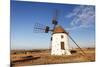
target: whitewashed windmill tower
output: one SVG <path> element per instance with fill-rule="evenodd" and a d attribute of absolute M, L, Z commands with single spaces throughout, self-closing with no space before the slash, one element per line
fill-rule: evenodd
<path fill-rule="evenodd" d="M 50 31 L 52 32 L 51 41 L 50 47 L 51 45 L 50 50 L 51 48 L 51 55 L 71 55 L 69 48 L 68 39 L 68 33 L 63 29 L 65 28 L 62 28 L 59 24 L 58 26 L 57 15 L 57 10 L 53 13 L 55 13 L 53 17 L 52 24 L 54 25 L 53 29 L 51 29 L 47 26 L 45 26 L 41 24 L 35 24 L 35 28 L 34 26 L 35 30 L 44 30 L 46 34 L 47 33 Z"/>
<path fill-rule="evenodd" d="M 68 34 L 60 25 L 56 25 L 53 31 L 51 39 L 51 46 L 52 44 L 51 49 L 51 55 L 71 55 L 70 51 L 69 50 L 68 38 L 67 34 Z"/>

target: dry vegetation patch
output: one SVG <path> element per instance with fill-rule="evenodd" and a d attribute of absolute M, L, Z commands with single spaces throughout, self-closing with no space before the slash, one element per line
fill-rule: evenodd
<path fill-rule="evenodd" d="M 47 49 L 43 50 L 42 49 L 38 50 L 12 50 L 11 53 L 11 65 L 14 66 L 26 65 L 30 65 L 45 64 L 54 64 L 63 63 L 67 63 L 82 62 L 95 61 L 95 49 L 93 48 L 85 48 L 83 49 L 86 54 L 87 55 L 85 56 L 84 57 L 79 49 L 74 49 L 75 52 L 72 53 L 72 55 L 69 55 L 65 56 L 67 55 L 59 56 L 51 56 L 50 54 L 50 50 Z M 88 56 L 89 59 L 87 59 L 87 57 L 85 57 Z"/>

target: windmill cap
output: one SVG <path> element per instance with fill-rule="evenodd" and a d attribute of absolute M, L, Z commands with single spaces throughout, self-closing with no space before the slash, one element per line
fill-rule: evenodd
<path fill-rule="evenodd" d="M 53 33 L 68 33 L 64 30 L 65 29 L 60 26 L 61 25 L 56 25 L 53 31 Z"/>

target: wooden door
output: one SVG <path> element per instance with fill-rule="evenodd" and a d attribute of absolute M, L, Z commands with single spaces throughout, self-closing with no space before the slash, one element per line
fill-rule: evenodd
<path fill-rule="evenodd" d="M 61 42 L 61 49 L 64 50 L 65 50 L 64 43 L 65 42 Z"/>

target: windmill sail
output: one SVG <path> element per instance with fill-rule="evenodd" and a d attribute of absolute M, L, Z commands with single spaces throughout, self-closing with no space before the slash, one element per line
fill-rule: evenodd
<path fill-rule="evenodd" d="M 58 23 L 57 19 L 58 17 L 58 10 L 56 9 L 53 14 L 52 24 L 54 24 L 54 29 L 55 27 Z"/>
<path fill-rule="evenodd" d="M 38 23 L 35 23 L 34 25 L 33 32 L 36 33 L 44 33 L 45 31 L 46 26 L 42 24 Z"/>
<path fill-rule="evenodd" d="M 45 25 L 39 23 L 35 23 L 34 28 L 34 30 L 32 30 L 36 33 L 45 33 L 43 32 L 48 33 L 50 31 L 49 26 L 45 26 Z"/>

